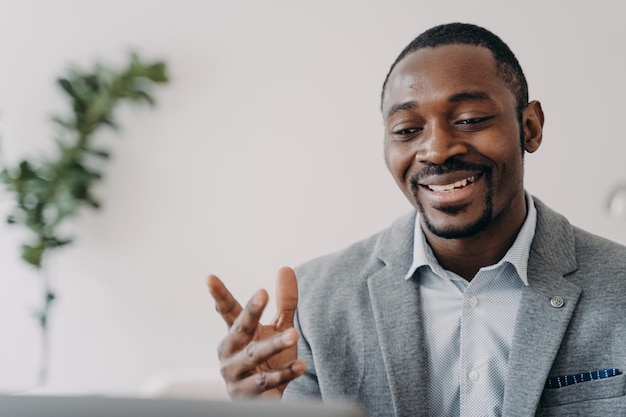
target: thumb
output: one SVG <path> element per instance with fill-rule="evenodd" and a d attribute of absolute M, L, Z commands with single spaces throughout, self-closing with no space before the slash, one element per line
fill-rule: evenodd
<path fill-rule="evenodd" d="M 283 267 L 278 271 L 276 289 L 276 316 L 274 320 L 275 326 L 279 329 L 293 327 L 294 317 L 298 301 L 298 290 L 296 276 L 292 268 L 288 267 Z"/>

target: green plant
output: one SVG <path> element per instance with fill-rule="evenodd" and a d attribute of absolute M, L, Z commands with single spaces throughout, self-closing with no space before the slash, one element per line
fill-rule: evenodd
<path fill-rule="evenodd" d="M 71 244 L 72 238 L 62 234 L 59 228 L 64 221 L 73 216 L 83 207 L 100 208 L 100 203 L 93 193 L 93 185 L 102 178 L 102 162 L 110 158 L 109 152 L 93 144 L 94 134 L 103 127 L 117 128 L 114 118 L 114 111 L 121 102 L 129 102 L 155 104 L 150 91 L 154 85 L 167 82 L 166 65 L 162 62 L 145 63 L 133 54 L 127 67 L 119 72 L 97 64 L 92 71 L 85 72 L 75 68 L 70 70 L 66 76 L 57 80 L 63 92 L 68 96 L 72 109 L 69 116 L 52 118 L 58 127 L 55 152 L 52 156 L 45 158 L 24 159 L 13 168 L 5 167 L 0 173 L 0 180 L 15 198 L 15 208 L 6 220 L 9 224 L 23 226 L 30 232 L 31 240 L 22 245 L 22 258 L 29 264 L 41 270 L 50 251 Z M 44 294 L 43 305 L 37 314 L 46 344 L 49 312 L 56 295 L 50 287 L 47 275 L 42 274 L 44 281 Z M 41 381 L 45 380 L 46 365 L 41 370 Z"/>

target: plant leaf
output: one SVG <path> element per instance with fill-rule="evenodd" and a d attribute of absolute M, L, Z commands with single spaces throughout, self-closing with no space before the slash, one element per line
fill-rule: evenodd
<path fill-rule="evenodd" d="M 24 245 L 22 247 L 22 257 L 26 262 L 39 268 L 41 266 L 42 256 L 45 249 L 43 245 L 36 246 Z"/>

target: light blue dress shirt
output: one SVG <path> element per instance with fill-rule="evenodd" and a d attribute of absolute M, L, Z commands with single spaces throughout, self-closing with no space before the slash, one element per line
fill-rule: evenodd
<path fill-rule="evenodd" d="M 528 284 L 527 269 L 530 247 L 534 237 L 537 215 L 532 196 L 526 194 L 528 213 L 525 221 L 513 245 L 497 264 L 481 268 L 474 278 L 469 282 L 455 273 L 443 269 L 436 259 L 421 230 L 418 214 L 415 225 L 413 263 L 405 278 L 419 280 L 422 323 L 426 344 L 428 374 L 417 376 L 428 383 L 431 416 L 501 416 L 509 353 L 523 286 Z"/>

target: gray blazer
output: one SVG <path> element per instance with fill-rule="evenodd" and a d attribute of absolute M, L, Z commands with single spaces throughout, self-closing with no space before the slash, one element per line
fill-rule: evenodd
<path fill-rule="evenodd" d="M 321 398 L 325 401 L 340 400 L 357 401 L 365 407 L 371 416 L 429 416 L 426 387 L 419 376 L 427 370 L 420 322 L 419 287 L 415 280 L 403 279 L 411 263 L 415 212 L 398 219 L 390 228 L 342 251 L 313 260 L 297 269 L 300 297 L 295 324 L 300 332 L 299 356 L 309 364 L 306 374 L 291 382 L 284 394 L 284 400 Z M 626 247 L 588 233 L 569 224 L 566 219 L 535 199 L 538 212 L 536 235 L 532 244 L 528 268 L 529 287 L 524 287 L 510 354 L 503 406 L 504 416 L 562 416 L 595 415 L 626 416 L 626 374 L 553 389 L 544 389 L 547 378 L 611 368 L 626 371 Z M 563 307 L 552 307 L 551 300 L 555 295 L 564 298 Z"/>

